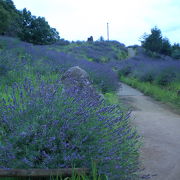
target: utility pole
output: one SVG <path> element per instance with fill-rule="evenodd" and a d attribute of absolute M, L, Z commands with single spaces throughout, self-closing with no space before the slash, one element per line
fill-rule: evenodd
<path fill-rule="evenodd" d="M 109 23 L 107 23 L 107 39 L 109 42 Z"/>

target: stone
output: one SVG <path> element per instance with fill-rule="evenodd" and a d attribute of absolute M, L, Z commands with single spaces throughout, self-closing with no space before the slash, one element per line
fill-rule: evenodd
<path fill-rule="evenodd" d="M 70 93 L 71 91 L 76 92 L 76 96 L 78 94 L 84 94 L 86 96 L 91 96 L 94 100 L 94 98 L 97 99 L 100 97 L 100 94 L 97 93 L 90 80 L 88 73 L 84 70 L 78 66 L 74 66 L 76 67 L 72 67 L 66 71 L 63 75 L 61 79 L 62 85 L 63 83 L 64 90 L 65 92 Z"/>
<path fill-rule="evenodd" d="M 76 67 L 73 67 L 66 71 L 63 75 L 61 79 L 62 82 L 66 89 L 67 88 L 68 88 L 76 86 L 76 87 L 81 89 L 86 88 L 91 84 L 89 80 L 89 77 L 86 71 L 85 71 L 78 66 L 74 66 Z"/>

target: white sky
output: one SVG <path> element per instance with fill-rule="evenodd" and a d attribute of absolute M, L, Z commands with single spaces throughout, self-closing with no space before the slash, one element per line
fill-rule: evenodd
<path fill-rule="evenodd" d="M 50 26 L 55 28 L 60 32 L 60 37 L 69 40 L 87 40 L 87 36 L 88 37 L 92 35 L 96 41 L 101 35 L 107 40 L 106 30 L 107 22 L 109 23 L 110 33 L 110 40 L 117 40 L 127 45 L 140 44 L 139 39 L 145 32 L 150 34 L 150 29 L 155 26 L 161 29 L 163 36 L 168 37 L 171 43 L 180 42 L 180 0 L 13 0 L 14 4 L 15 4 L 17 9 L 21 10 L 25 7 L 32 12 L 33 15 L 45 17 L 48 22 L 49 22 Z"/>

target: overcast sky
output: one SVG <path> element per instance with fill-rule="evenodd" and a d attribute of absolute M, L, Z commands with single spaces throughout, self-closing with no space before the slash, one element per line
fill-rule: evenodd
<path fill-rule="evenodd" d="M 139 39 L 145 32 L 150 34 L 150 29 L 155 26 L 161 29 L 163 36 L 168 37 L 171 43 L 180 42 L 180 0 L 13 0 L 14 4 L 15 4 L 17 9 L 21 10 L 25 7 L 32 12 L 33 15 L 45 17 L 48 22 L 49 22 L 50 26 L 56 28 L 60 34 L 60 37 L 69 40 L 87 40 L 87 36 L 88 37 L 92 35 L 96 41 L 101 35 L 107 40 L 107 22 L 109 23 L 110 35 L 110 40 L 117 40 L 127 45 L 140 44 Z"/>

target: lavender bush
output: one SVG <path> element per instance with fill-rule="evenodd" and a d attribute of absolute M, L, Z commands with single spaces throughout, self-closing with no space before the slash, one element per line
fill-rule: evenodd
<path fill-rule="evenodd" d="M 111 70 L 111 68 L 107 65 L 94 62 L 90 62 L 85 59 L 76 58 L 68 53 L 64 52 L 57 52 L 54 46 L 34 46 L 30 44 L 18 41 L 12 38 L 0 37 L 0 41 L 4 41 L 6 48 L 5 50 L 7 55 L 1 54 L 5 52 L 0 52 L 0 58 L 4 58 L 5 66 L 0 67 L 4 71 L 0 71 L 3 73 L 7 73 L 6 67 L 11 68 L 12 71 L 9 77 L 10 85 L 14 82 L 16 82 L 24 79 L 24 77 L 28 77 L 33 75 L 34 77 L 38 74 L 48 77 L 56 74 L 59 76 L 69 68 L 73 66 L 79 66 L 87 71 L 90 75 L 92 81 L 96 84 L 97 88 L 105 92 L 115 91 L 118 87 L 118 81 L 117 74 Z M 18 63 L 18 68 L 17 66 Z"/>
<path fill-rule="evenodd" d="M 119 107 L 112 105 L 107 105 L 101 98 L 90 96 L 86 91 L 79 96 L 78 90 L 71 90 L 67 94 L 63 91 L 60 83 L 48 84 L 40 80 L 38 82 L 39 86 L 35 87 L 28 78 L 22 85 L 14 84 L 11 96 L 6 100 L 1 98 L 0 105 L 0 168 L 60 168 L 76 166 L 77 167 L 91 167 L 91 160 L 95 161 L 98 165 L 99 169 L 99 173 L 104 173 L 115 179 L 128 179 L 132 178 L 134 173 L 137 169 L 138 147 L 138 137 L 135 130 L 133 130 L 129 124 L 129 113 L 123 113 Z"/>
<path fill-rule="evenodd" d="M 94 41 L 96 42 L 91 43 L 93 42 L 87 43 L 89 42 L 75 42 L 68 45 L 66 47 L 57 45 L 51 46 L 49 47 L 52 49 L 56 49 L 72 55 L 78 58 L 84 58 L 88 60 L 100 63 L 110 62 L 108 61 L 114 60 L 118 61 L 126 58 L 127 56 L 127 49 L 126 49 L 124 44 L 122 44 L 117 41 Z"/>
<path fill-rule="evenodd" d="M 78 65 L 89 73 L 92 81 L 101 91 L 106 92 L 114 91 L 118 86 L 118 81 L 117 74 L 106 64 L 102 64 L 77 58 L 65 52 L 59 52 L 55 51 L 53 46 L 40 46 L 36 46 L 16 40 L 12 38 L 0 37 L 0 41 L 3 41 L 3 51 L 0 50 L 0 64 L 3 70 L 0 81 L 1 85 L 0 90 L 0 168 L 49 168 L 80 167 L 90 167 L 93 160 L 98 166 L 99 173 L 107 174 L 112 179 L 133 179 L 138 166 L 138 137 L 136 132 L 130 125 L 129 118 L 130 114 L 121 110 L 120 106 L 108 105 L 97 95 L 93 95 L 87 91 L 79 93 L 77 89 L 72 89 L 68 92 L 64 93 L 63 87 L 59 81 L 63 73 L 70 67 Z"/>
<path fill-rule="evenodd" d="M 152 83 L 153 82 L 163 86 L 166 86 L 175 81 L 180 82 L 180 70 L 179 72 L 180 66 L 180 62 L 177 60 L 171 60 L 155 59 L 144 57 L 145 58 L 139 57 L 135 57 L 137 58 L 133 58 L 126 61 L 123 61 L 119 63 L 111 63 L 111 66 L 115 67 L 119 72 L 119 76 L 123 75 L 124 76 L 128 76 L 136 78 L 144 82 L 148 82 Z"/>
<path fill-rule="evenodd" d="M 42 68 L 42 65 L 38 66 L 36 65 L 35 69 L 39 70 L 46 67 L 50 70 L 51 68 L 51 72 L 58 72 L 62 74 L 64 72 L 69 68 L 73 66 L 79 66 L 88 72 L 92 81 L 96 84 L 98 88 L 104 92 L 106 92 L 115 91 L 118 87 L 118 77 L 116 73 L 106 64 L 101 64 L 94 62 L 90 62 L 85 59 L 77 59 L 69 55 L 62 52 L 57 52 L 53 50 L 49 50 L 43 47 L 40 47 L 36 49 L 31 49 L 28 53 L 33 55 L 32 59 L 39 59 L 43 57 L 44 57 L 43 64 Z"/>

